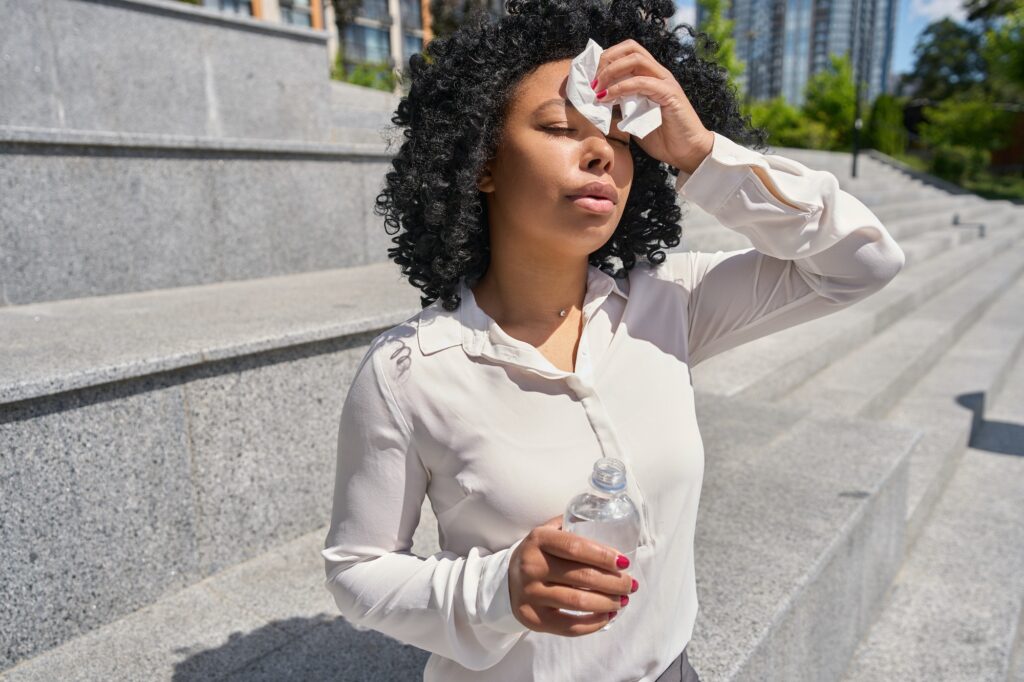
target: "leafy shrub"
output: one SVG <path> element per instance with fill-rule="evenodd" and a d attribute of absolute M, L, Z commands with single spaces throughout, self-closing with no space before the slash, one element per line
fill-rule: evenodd
<path fill-rule="evenodd" d="M 958 145 L 942 145 L 934 149 L 930 167 L 931 171 L 940 177 L 959 183 L 979 177 L 989 164 L 991 153 L 987 150 Z"/>
<path fill-rule="evenodd" d="M 824 148 L 830 143 L 831 138 L 825 125 L 819 121 L 810 120 L 798 109 L 788 104 L 784 97 L 780 96 L 770 100 L 752 102 L 748 110 L 753 126 L 766 128 L 769 133 L 768 143 L 775 146 L 815 149 Z"/>
<path fill-rule="evenodd" d="M 877 97 L 873 105 L 866 129 L 866 145 L 891 156 L 901 156 L 905 152 L 908 136 L 903 121 L 903 101 L 888 94 L 882 94 Z"/>

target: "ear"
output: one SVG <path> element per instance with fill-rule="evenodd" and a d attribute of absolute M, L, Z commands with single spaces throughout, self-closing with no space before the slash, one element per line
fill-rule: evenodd
<path fill-rule="evenodd" d="M 485 165 L 483 170 L 477 180 L 477 186 L 479 190 L 486 193 L 490 193 L 494 191 L 494 181 L 491 169 L 490 162 L 485 164 Z"/>

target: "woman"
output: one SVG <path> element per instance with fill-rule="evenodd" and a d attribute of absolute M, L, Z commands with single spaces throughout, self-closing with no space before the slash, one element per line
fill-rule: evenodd
<path fill-rule="evenodd" d="M 480 16 L 447 39 L 435 40 L 411 60 L 411 89 L 392 120 L 408 129 L 377 205 L 397 234 L 389 254 L 423 295 L 420 313 L 376 336 L 358 366 L 342 410 L 332 520 L 324 551 L 328 587 L 346 620 L 432 652 L 424 671 L 425 680 L 569 681 L 697 680 L 685 657 L 697 611 L 692 542 L 704 462 L 689 369 L 728 348 L 845 308 L 884 287 L 904 265 L 904 254 L 874 214 L 838 186 L 835 177 L 780 156 L 758 153 L 765 134 L 746 125 L 722 68 L 697 58 L 695 48 L 664 27 L 675 8 L 670 0 L 508 0 L 508 16 L 493 24 Z M 618 550 L 565 532 L 558 523 L 568 501 L 585 487 L 594 460 L 605 455 L 627 462 L 631 496 L 641 509 L 641 542 L 628 566 Z M 593 86 L 605 103 L 640 94 L 661 106 L 662 124 L 639 140 L 617 128 L 618 111 L 606 135 L 566 100 L 570 62 L 592 38 L 604 47 Z M 663 252 L 680 243 L 680 195 L 752 241 L 753 248 L 717 253 Z M 409 551 L 425 494 L 436 514 L 441 551 L 424 559 Z M 594 613 L 580 618 L 561 613 L 562 608 Z"/>

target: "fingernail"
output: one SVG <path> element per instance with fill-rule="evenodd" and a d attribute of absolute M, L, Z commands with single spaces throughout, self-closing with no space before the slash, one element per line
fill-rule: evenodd
<path fill-rule="evenodd" d="M 627 568 L 630 564 L 628 557 L 620 554 L 617 558 L 616 562 L 617 568 Z"/>
<path fill-rule="evenodd" d="M 613 611 L 608 613 L 609 619 L 610 619 L 614 618 L 617 614 L 619 612 L 615 611 Z"/>
<path fill-rule="evenodd" d="M 590 84 L 592 88 L 593 89 L 594 89 L 598 80 L 595 76 L 595 79 L 592 80 Z"/>
<path fill-rule="evenodd" d="M 632 579 L 632 584 L 631 593 L 637 591 L 639 585 L 637 580 L 636 579 Z"/>
<path fill-rule="evenodd" d="M 607 93 L 607 89 L 603 89 L 603 90 L 597 93 L 596 97 L 599 99 L 603 98 Z"/>
<path fill-rule="evenodd" d="M 623 606 L 627 605 L 629 602 L 629 597 L 625 595 L 621 595 L 620 598 L 620 605 Z"/>

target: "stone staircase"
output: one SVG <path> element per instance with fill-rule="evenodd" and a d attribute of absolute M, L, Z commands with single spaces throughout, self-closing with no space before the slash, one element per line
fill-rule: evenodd
<path fill-rule="evenodd" d="M 3 680 L 102 679 L 358 680 L 417 679 L 428 654 L 372 631 L 356 631 L 339 615 L 323 583 L 322 548 L 331 499 L 338 416 L 356 364 L 375 335 L 419 312 L 419 296 L 385 257 L 386 235 L 367 207 L 390 154 L 379 135 L 390 115 L 388 96 L 334 83 L 321 94 L 331 108 L 310 136 L 293 138 L 279 131 L 265 139 L 228 124 L 247 96 L 230 108 L 208 96 L 192 128 L 167 130 L 171 116 L 137 116 L 133 125 L 87 117 L 86 94 L 61 90 L 64 121 L 31 114 L 32 87 L 13 109 L 0 108 L 0 184 L 7 192 L 0 224 L 0 278 L 7 305 L 0 307 L 0 383 L 0 676 Z M 852 179 L 849 154 L 778 148 L 777 153 L 830 172 L 877 213 L 908 255 L 906 269 L 884 290 L 847 309 L 716 355 L 693 370 L 707 464 L 696 537 L 699 614 L 689 656 L 704 680 L 1024 680 L 1021 609 L 1024 592 L 1024 308 L 1024 207 L 957 193 L 878 158 L 862 157 Z M 322 35 L 262 26 L 159 0 L 57 0 L 46 5 L 51 23 L 75 21 L 84 35 L 119 22 L 173 54 L 176 48 L 216 65 L 280 49 L 306 59 L 294 69 L 321 69 Z M 680 250 L 747 249 L 749 242 L 691 205 Z M 412 552 L 426 557 L 439 550 L 430 501 L 425 500 Z M 25 74 L 52 56 L 44 40 L 11 50 Z M 136 80 L 111 78 L 106 85 L 149 105 Z M 0 0 L 13 26 L 36 20 L 15 0 Z M 165 74 L 184 89 L 202 72 L 190 68 Z"/>
<path fill-rule="evenodd" d="M 886 223 L 908 255 L 908 267 L 888 288 L 843 312 L 746 344 L 708 360 L 693 371 L 695 387 L 711 394 L 728 410 L 736 399 L 785 406 L 824 418 L 828 415 L 869 419 L 877 426 L 898 426 L 917 433 L 903 464 L 902 523 L 890 518 L 898 564 L 878 560 L 861 579 L 878 582 L 866 593 L 829 603 L 835 610 L 818 627 L 859 625 L 844 638 L 829 639 L 816 629 L 804 629 L 805 641 L 777 635 L 779 620 L 763 632 L 764 660 L 720 650 L 736 633 L 731 625 L 716 633 L 711 618 L 698 621 L 690 660 L 712 679 L 1006 680 L 1018 627 L 1024 583 L 1017 576 L 1000 583 L 988 576 L 1023 568 L 1024 496 L 1024 403 L 1008 389 L 1022 370 L 1024 253 L 1019 244 L 1019 209 L 1009 207 L 1005 221 L 996 207 L 975 215 L 986 222 L 986 238 L 972 231 L 924 232 L 905 240 L 902 219 Z M 982 524 L 1000 516 L 982 537 L 951 537 L 948 524 Z M 950 601 L 928 602 L 937 561 Z M 1007 410 L 1007 424 L 991 423 L 985 399 Z M 1001 445 L 970 448 L 986 428 Z M 705 556 L 706 573 L 735 558 Z M 698 528 L 713 537 L 725 532 L 699 517 Z M 842 469 L 831 458 L 844 459 L 847 453 L 831 451 L 825 469 Z M 748 618 L 747 592 L 736 601 Z M 928 550 L 917 548 L 918 538 L 931 538 Z M 803 645 L 826 660 L 805 657 Z M 712 516 L 704 501 L 716 498 L 705 492 L 701 510 Z M 971 454 L 972 465 L 961 464 L 965 451 Z M 858 450 L 848 455 L 863 461 L 865 453 Z M 703 614 L 716 607 L 702 600 Z M 865 612 L 863 597 L 875 600 Z M 983 491 L 990 474 L 992 492 Z"/>

